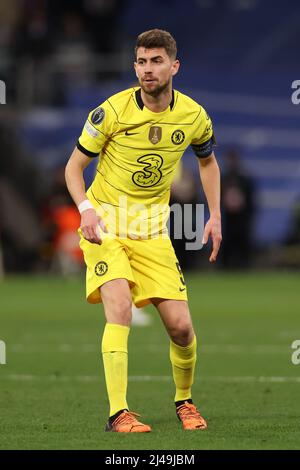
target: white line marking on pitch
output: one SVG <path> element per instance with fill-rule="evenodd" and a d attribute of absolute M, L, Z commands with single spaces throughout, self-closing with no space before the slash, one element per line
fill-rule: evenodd
<path fill-rule="evenodd" d="M 200 353 L 207 354 L 286 354 L 290 354 L 290 344 L 283 345 L 273 344 L 261 344 L 241 345 L 227 344 L 223 345 L 217 344 L 208 344 L 204 345 L 200 345 Z M 100 345 L 94 344 L 47 344 L 14 344 L 9 346 L 9 350 L 14 353 L 26 353 L 28 354 L 37 352 L 44 353 L 58 352 L 61 353 L 89 353 L 100 352 Z M 144 348 L 152 353 L 159 353 L 167 348 L 167 345 L 165 348 L 160 345 L 154 345 L 152 344 Z"/>
<path fill-rule="evenodd" d="M 199 379 L 196 378 L 196 381 L 206 382 L 239 383 L 247 382 L 260 383 L 300 383 L 300 376 L 296 377 L 280 376 L 212 376 Z M 56 381 L 69 382 L 75 381 L 82 382 L 98 382 L 101 380 L 101 376 L 91 375 L 81 376 L 83 375 L 73 376 L 56 375 L 42 376 L 27 374 L 9 374 L 0 376 L 2 380 L 15 381 L 39 381 L 52 382 Z M 145 375 L 139 376 L 129 376 L 128 380 L 132 382 L 164 382 L 173 381 L 173 377 L 166 375 L 157 376 Z"/>

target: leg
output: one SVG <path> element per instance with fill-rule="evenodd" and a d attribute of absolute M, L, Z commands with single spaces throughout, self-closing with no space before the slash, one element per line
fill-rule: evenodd
<path fill-rule="evenodd" d="M 131 320 L 131 295 L 129 286 L 126 279 L 115 279 L 103 284 L 100 289 L 106 318 L 107 322 L 105 328 L 102 341 L 102 351 L 106 383 L 110 406 L 110 417 L 106 427 L 106 431 L 129 432 L 150 432 L 150 427 L 138 422 L 133 414 L 128 411 L 128 406 L 126 398 L 128 377 L 128 348 L 127 346 Z"/>
<path fill-rule="evenodd" d="M 104 307 L 105 315 L 107 321 L 102 340 L 102 351 L 106 383 L 110 406 L 110 416 L 114 415 L 119 411 L 123 409 L 128 409 L 126 398 L 127 388 L 128 362 L 128 350 L 127 346 L 131 316 L 131 302 L 130 291 L 128 283 L 125 279 L 116 279 L 108 282 L 101 286 L 101 295 Z"/>
<path fill-rule="evenodd" d="M 187 302 L 186 301 L 155 298 L 156 299 L 151 299 L 158 311 L 170 337 L 173 342 L 183 347 L 187 346 L 193 341 L 194 333 L 192 322 Z"/>
<path fill-rule="evenodd" d="M 176 388 L 175 402 L 191 399 L 191 388 L 193 381 L 196 358 L 196 339 L 193 328 L 191 317 L 189 311 L 187 301 L 157 299 L 153 299 L 153 303 L 157 308 L 164 324 L 170 337 L 170 358 L 172 365 L 173 375 Z"/>
<path fill-rule="evenodd" d="M 106 427 L 106 431 L 127 432 L 149 432 L 151 427 L 143 425 L 137 421 L 134 414 L 129 412 L 126 398 L 128 377 L 128 338 L 131 320 L 131 293 L 129 285 L 133 286 L 135 282 L 127 253 L 122 240 L 115 238 L 104 238 L 103 243 L 99 245 L 90 243 L 81 236 L 80 245 L 84 253 L 84 258 L 87 266 L 86 285 L 86 292 L 87 300 L 92 303 L 103 302 L 106 320 L 102 343 L 102 351 L 105 377 L 110 407 L 110 417 Z"/>
<path fill-rule="evenodd" d="M 182 423 L 184 429 L 205 429 L 207 425 L 204 419 L 193 404 L 192 399 L 191 388 L 193 383 L 196 360 L 196 339 L 187 302 L 179 300 L 171 300 L 155 298 L 151 301 L 156 307 L 170 337 L 170 359 L 172 364 L 173 376 L 176 388 L 175 401 L 178 416 Z"/>
<path fill-rule="evenodd" d="M 114 279 L 103 284 L 100 288 L 101 296 L 103 303 L 105 313 L 106 321 L 109 323 L 118 324 L 123 326 L 130 327 L 132 315 L 131 311 L 132 305 L 130 288 L 126 279 Z"/>

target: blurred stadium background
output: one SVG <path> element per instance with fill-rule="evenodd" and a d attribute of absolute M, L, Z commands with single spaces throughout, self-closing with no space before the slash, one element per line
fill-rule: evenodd
<path fill-rule="evenodd" d="M 51 401 L 52 385 L 21 380 L 19 391 L 13 377 L 33 374 L 59 378 L 65 371 L 60 349 L 66 342 L 75 350 L 77 344 L 95 344 L 94 328 L 99 329 L 99 309 L 84 304 L 84 269 L 77 243 L 78 215 L 65 189 L 64 167 L 75 145 L 88 112 L 113 93 L 136 84 L 132 69 L 134 41 L 139 32 L 156 27 L 169 30 L 177 40 L 181 68 L 173 86 L 196 99 L 207 109 L 213 120 L 217 142 L 216 154 L 221 166 L 223 181 L 222 201 L 224 240 L 217 266 L 208 265 L 208 252 L 185 252 L 181 243 L 174 243 L 184 271 L 192 270 L 190 294 L 192 306 L 202 320 L 206 353 L 220 354 L 232 346 L 244 344 L 243 335 L 248 330 L 249 351 L 242 351 L 244 362 L 234 355 L 240 349 L 226 352 L 232 367 L 226 361 L 218 368 L 213 359 L 204 363 L 204 372 L 216 375 L 277 376 L 294 378 L 294 385 L 285 380 L 285 386 L 296 393 L 296 368 L 290 365 L 290 343 L 300 335 L 299 317 L 300 217 L 300 106 L 292 103 L 292 82 L 299 78 L 300 6 L 298 0 L 186 0 L 153 0 L 146 2 L 127 0 L 0 0 L 0 79 L 6 82 L 7 104 L 0 106 L 0 270 L 3 314 L 0 329 L 0 339 L 6 341 L 10 359 L 0 372 L 6 375 L 5 389 L 13 404 L 6 409 L 7 428 L 16 439 L 6 437 L 1 444 L 8 447 L 47 447 L 46 436 L 26 441 L 18 425 L 30 418 L 17 406 L 23 395 L 35 407 L 39 396 Z M 184 156 L 181 179 L 174 186 L 171 200 L 182 202 L 204 202 L 197 174 L 196 159 L 189 149 Z M 283 396 L 279 390 L 282 385 L 254 385 L 249 388 L 242 383 L 244 395 L 274 391 L 265 423 L 277 422 L 276 408 Z M 226 430 L 224 423 L 217 442 L 207 440 L 204 447 L 255 446 L 253 441 L 239 441 L 243 427 L 236 429 L 236 441 L 225 442 Z M 58 397 L 53 392 L 62 413 L 46 418 L 57 423 L 73 409 L 64 395 Z M 220 288 L 219 303 L 203 300 L 198 283 L 214 299 L 214 293 L 209 290 L 210 280 Z M 212 398 L 218 401 L 222 395 L 232 399 L 229 379 Z M 278 445 L 284 441 L 280 435 L 271 444 L 266 423 L 266 440 L 261 436 L 260 447 Z M 67 374 L 83 375 L 87 355 L 77 361 L 78 370 L 69 370 Z M 65 434 L 52 440 L 52 447 L 63 447 L 69 429 L 65 429 Z M 142 333 L 137 332 L 135 347 L 137 354 L 143 354 Z M 235 416 L 243 423 L 245 411 L 232 402 Z M 92 387 L 93 412 L 97 407 L 97 382 Z M 95 168 L 92 164 L 86 172 L 86 184 L 90 184 Z M 205 388 L 206 405 L 212 409 L 216 402 L 209 404 L 210 383 Z M 288 416 L 296 412 L 295 402 L 290 394 Z M 245 365 L 251 358 L 251 346 L 257 357 L 248 371 Z M 67 390 L 76 404 L 76 384 Z M 33 428 L 37 421 L 46 433 L 44 421 L 33 415 Z M 151 331 L 154 338 L 161 327 L 154 323 Z M 287 438 L 284 445 L 294 447 L 295 443 Z M 220 350 L 212 348 L 217 342 L 223 344 Z M 88 393 L 85 385 L 80 384 L 81 393 Z M 99 359 L 92 346 L 88 352 Z M 219 314 L 225 306 L 226 318 Z M 254 326 L 252 312 L 258 315 Z M 158 368 L 148 373 L 160 374 Z M 74 447 L 81 444 L 74 438 Z M 50 363 L 44 369 L 43 360 Z M 281 420 L 285 411 L 280 409 Z"/>

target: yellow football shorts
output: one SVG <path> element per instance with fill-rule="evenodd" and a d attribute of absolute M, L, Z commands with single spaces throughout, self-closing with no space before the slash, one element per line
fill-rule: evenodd
<path fill-rule="evenodd" d="M 126 278 L 131 289 L 133 303 L 138 307 L 149 304 L 154 297 L 179 300 L 187 300 L 187 291 L 183 275 L 171 242 L 169 238 L 137 239 L 104 237 L 101 245 L 91 243 L 84 239 L 80 233 L 80 244 L 87 267 L 86 278 L 86 293 L 87 301 L 91 303 L 100 303 L 101 299 L 100 287 L 105 283 L 113 279 Z"/>

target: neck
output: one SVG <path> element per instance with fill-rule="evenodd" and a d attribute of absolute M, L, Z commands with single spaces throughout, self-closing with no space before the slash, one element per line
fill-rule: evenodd
<path fill-rule="evenodd" d="M 170 104 L 172 100 L 172 88 L 171 83 L 170 85 L 167 89 L 163 91 L 157 96 L 152 96 L 146 93 L 141 88 L 141 95 L 144 105 L 153 112 L 161 112 L 167 109 Z"/>

